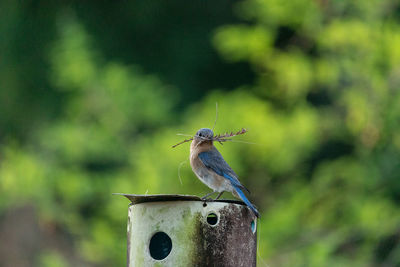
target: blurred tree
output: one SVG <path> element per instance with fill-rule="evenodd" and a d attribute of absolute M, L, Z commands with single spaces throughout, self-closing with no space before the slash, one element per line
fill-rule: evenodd
<path fill-rule="evenodd" d="M 275 109 L 291 113 L 297 107 L 308 107 L 318 117 L 316 141 L 321 145 L 307 158 L 301 158 L 304 165 L 292 170 L 295 176 L 276 185 L 282 190 L 272 190 L 270 208 L 261 223 L 262 238 L 262 249 L 272 265 L 287 266 L 331 266 L 381 264 L 391 267 L 400 262 L 398 193 L 400 184 L 399 175 L 399 149 L 398 140 L 400 112 L 399 107 L 398 73 L 400 69 L 399 42 L 400 32 L 396 1 L 378 1 L 358 3 L 334 1 L 324 2 L 302 0 L 286 3 L 276 0 L 249 0 L 240 3 L 237 7 L 239 15 L 253 23 L 249 25 L 233 25 L 220 28 L 214 38 L 214 42 L 219 51 L 230 61 L 249 61 L 256 71 L 258 79 L 254 87 L 254 93 L 272 104 Z M 287 139 L 286 147 L 293 147 L 293 140 Z M 388 244 L 387 239 L 396 241 Z M 287 165 L 286 172 L 292 169 Z"/>
<path fill-rule="evenodd" d="M 4 139 L 10 137 L 26 140 L 38 124 L 50 122 L 58 118 L 68 93 L 58 90 L 49 81 L 49 67 L 48 55 L 51 44 L 57 37 L 57 25 L 63 21 L 60 17 L 73 15 L 89 30 L 92 41 L 101 52 L 103 59 L 130 65 L 139 65 L 145 73 L 153 73 L 166 83 L 175 85 L 173 95 L 177 96 L 174 110 L 183 110 L 187 106 L 203 97 L 205 93 L 216 87 L 231 90 L 240 85 L 251 81 L 254 76 L 247 63 L 228 64 L 221 59 L 213 48 L 210 42 L 211 33 L 216 27 L 225 23 L 239 21 L 232 13 L 232 2 L 226 1 L 211 3 L 200 1 L 189 4 L 185 1 L 164 2 L 160 1 L 145 2 L 137 1 L 108 3 L 104 1 L 68 1 L 56 4 L 51 1 L 30 1 L 18 2 L 6 0 L 0 3 L 0 13 L 2 20 L 0 31 L 1 38 L 0 43 L 0 76 L 2 83 L 0 94 L 0 104 L 2 108 L 0 115 L 0 138 Z"/>

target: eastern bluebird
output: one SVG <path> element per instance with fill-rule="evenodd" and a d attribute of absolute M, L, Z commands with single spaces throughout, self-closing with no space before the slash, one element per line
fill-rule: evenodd
<path fill-rule="evenodd" d="M 220 192 L 216 199 L 217 199 L 222 195 L 224 191 L 231 192 L 234 196 L 243 200 L 245 204 L 249 207 L 256 216 L 259 217 L 258 211 L 246 197 L 243 191 L 250 191 L 242 185 L 238 179 L 238 176 L 226 162 L 220 153 L 213 144 L 212 137 L 213 139 L 213 131 L 208 128 L 202 128 L 195 135 L 191 144 L 190 153 L 190 163 L 193 171 L 201 181 L 214 191 L 202 198 L 204 199 L 213 193 Z"/>

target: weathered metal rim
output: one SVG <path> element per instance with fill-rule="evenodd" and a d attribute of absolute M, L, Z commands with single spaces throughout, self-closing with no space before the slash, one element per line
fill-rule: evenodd
<path fill-rule="evenodd" d="M 119 195 L 124 196 L 129 199 L 132 203 L 133 204 L 137 204 L 149 202 L 155 202 L 176 201 L 190 201 L 211 202 L 217 202 L 230 203 L 242 205 L 245 205 L 245 203 L 241 201 L 237 200 L 224 199 L 218 200 L 208 200 L 206 201 L 201 199 L 200 197 L 191 195 L 177 195 L 167 194 L 145 195 L 130 194 L 118 193 L 113 193 L 113 195 Z"/>

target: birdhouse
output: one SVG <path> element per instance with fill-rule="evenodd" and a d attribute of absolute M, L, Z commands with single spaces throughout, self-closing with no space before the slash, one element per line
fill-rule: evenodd
<path fill-rule="evenodd" d="M 257 233 L 257 219 L 243 202 L 231 200 L 204 201 L 195 196 L 179 195 L 134 195 L 122 194 L 131 201 L 128 214 L 128 267 L 149 266 L 186 266 L 190 267 L 197 266 L 216 266 L 220 267 L 227 266 L 243 266 L 247 267 L 256 266 Z"/>

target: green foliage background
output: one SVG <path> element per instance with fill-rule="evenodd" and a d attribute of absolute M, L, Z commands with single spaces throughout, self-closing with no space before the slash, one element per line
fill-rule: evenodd
<path fill-rule="evenodd" d="M 216 101 L 219 105 L 219 119 L 215 129 L 217 133 L 248 128 L 250 132 L 240 139 L 257 144 L 229 143 L 218 148 L 252 193 L 250 197 L 263 214 L 259 223 L 259 266 L 400 266 L 400 7 L 397 1 L 244 0 L 234 3 L 202 1 L 189 2 L 137 1 L 108 4 L 72 2 L 59 5 L 44 1 L 17 2 L 2 1 L 0 12 L 5 22 L 0 25 L 0 107 L 0 218 L 10 210 L 33 204 L 42 225 L 53 225 L 70 238 L 74 253 L 89 266 L 125 266 L 127 201 L 110 194 L 116 192 L 143 194 L 206 194 L 209 190 L 196 179 L 188 163 L 189 144 L 172 149 L 171 145 L 183 140 L 177 133 L 194 134 L 200 127 L 213 127 Z M 48 248 L 40 251 L 32 260 L 34 266 L 73 266 L 68 256 L 59 250 Z"/>

